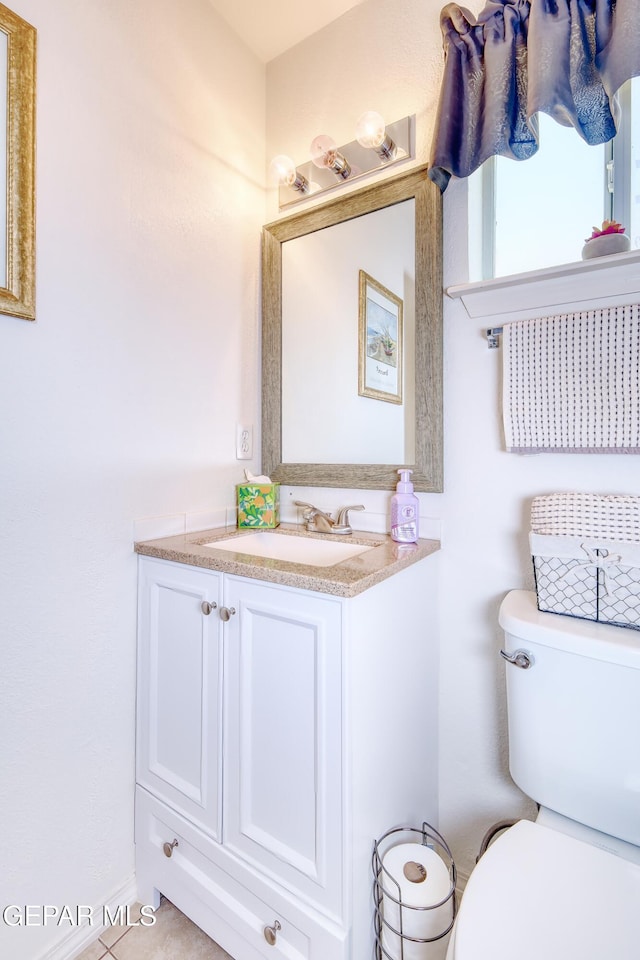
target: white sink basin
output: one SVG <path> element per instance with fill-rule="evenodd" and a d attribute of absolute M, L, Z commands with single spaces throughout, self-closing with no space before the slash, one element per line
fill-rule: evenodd
<path fill-rule="evenodd" d="M 364 553 L 373 548 L 376 544 L 368 545 L 310 538 L 303 536 L 279 534 L 270 530 L 243 534 L 202 544 L 206 547 L 259 557 L 288 561 L 294 563 L 324 567 L 331 566 Z"/>

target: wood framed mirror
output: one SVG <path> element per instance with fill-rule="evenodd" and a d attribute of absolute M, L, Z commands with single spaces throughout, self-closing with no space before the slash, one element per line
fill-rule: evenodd
<path fill-rule="evenodd" d="M 290 485 L 394 490 L 398 467 L 411 467 L 417 491 L 442 491 L 442 196 L 422 167 L 304 212 L 270 223 L 262 229 L 262 468 L 272 479 Z M 377 389 L 359 392 L 364 375 Z M 370 375 L 362 372 L 364 364 L 373 364 Z M 375 283 L 362 284 L 362 274 Z M 399 402 L 398 381 L 403 385 Z"/>

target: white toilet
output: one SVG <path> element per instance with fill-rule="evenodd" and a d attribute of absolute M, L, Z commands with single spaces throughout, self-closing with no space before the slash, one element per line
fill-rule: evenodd
<path fill-rule="evenodd" d="M 640 632 L 537 611 L 535 593 L 513 590 L 503 601 L 498 619 L 504 631 L 507 680 L 510 772 L 517 785 L 541 806 L 536 821 L 522 820 L 499 836 L 488 848 L 470 877 L 450 939 L 446 960 L 640 960 Z"/>

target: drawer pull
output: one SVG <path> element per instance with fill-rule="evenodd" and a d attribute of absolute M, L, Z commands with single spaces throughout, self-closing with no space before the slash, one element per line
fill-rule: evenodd
<path fill-rule="evenodd" d="M 217 608 L 216 602 L 203 601 L 201 605 L 201 609 L 203 614 L 209 616 L 213 610 Z"/>
<path fill-rule="evenodd" d="M 273 924 L 273 926 L 265 926 L 263 931 L 265 939 L 269 945 L 275 945 L 277 938 L 277 932 L 281 930 L 281 926 L 280 922 L 276 919 Z"/>
<path fill-rule="evenodd" d="M 178 840 L 174 838 L 173 843 L 165 842 L 163 845 L 163 852 L 167 858 L 172 858 L 173 849 L 178 846 Z"/>

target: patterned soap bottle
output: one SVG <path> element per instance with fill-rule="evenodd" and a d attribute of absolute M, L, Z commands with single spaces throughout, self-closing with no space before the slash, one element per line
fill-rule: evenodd
<path fill-rule="evenodd" d="M 419 502 L 413 491 L 413 485 L 410 479 L 413 470 L 400 468 L 397 472 L 401 477 L 396 487 L 396 491 L 391 500 L 391 538 L 398 543 L 412 543 L 418 541 Z"/>

